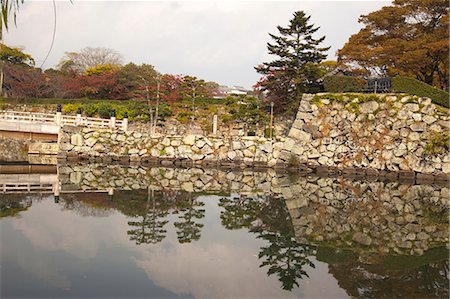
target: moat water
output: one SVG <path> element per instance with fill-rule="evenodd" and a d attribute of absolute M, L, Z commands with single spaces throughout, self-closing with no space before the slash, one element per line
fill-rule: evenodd
<path fill-rule="evenodd" d="M 88 180 L 78 179 L 79 185 L 55 197 L 52 192 L 0 193 L 1 298 L 278 298 L 449 298 L 448 206 L 447 187 L 441 186 L 402 185 L 398 183 L 361 182 L 338 178 L 295 177 L 278 192 L 225 191 L 191 192 L 171 187 L 182 184 L 180 176 L 173 176 L 165 187 L 150 185 L 145 188 L 141 185 L 133 190 L 118 187 L 110 193 L 79 186 Z M 234 180 L 246 181 L 245 176 L 238 178 L 234 176 Z M 293 187 L 291 194 L 282 189 Z M 105 174 L 97 173 L 97 182 Z"/>

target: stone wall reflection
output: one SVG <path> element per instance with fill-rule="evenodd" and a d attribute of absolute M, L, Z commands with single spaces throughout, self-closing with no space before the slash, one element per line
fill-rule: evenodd
<path fill-rule="evenodd" d="M 135 190 L 151 188 L 153 190 L 161 190 L 166 189 L 193 192 L 220 193 L 220 192 L 261 195 L 275 193 L 280 193 L 279 184 L 280 175 L 270 169 L 266 171 L 259 172 L 251 171 L 231 170 L 191 168 L 171 168 L 159 167 L 151 168 L 139 166 L 131 166 L 127 167 L 119 165 L 114 165 L 108 166 L 100 164 L 92 164 L 88 165 L 78 165 L 62 166 L 58 167 L 59 179 L 62 186 L 62 191 L 79 190 L 107 190 L 111 188 L 121 190 Z"/>
<path fill-rule="evenodd" d="M 429 250 L 423 256 L 389 255 L 382 255 L 364 252 L 357 253 L 352 251 L 333 248 L 319 247 L 316 255 L 317 259 L 328 264 L 329 273 L 336 278 L 340 287 L 346 290 L 347 294 L 353 298 L 448 298 L 449 294 L 449 254 L 447 249 L 442 247 Z"/>
<path fill-rule="evenodd" d="M 137 190 L 141 189 L 183 191 L 190 193 L 231 194 L 266 196 L 284 199 L 289 210 L 298 242 L 317 245 L 326 244 L 346 248 L 358 248 L 371 252 L 421 255 L 425 250 L 448 243 L 448 213 L 450 193 L 447 186 L 431 185 L 408 185 L 397 182 L 367 181 L 358 181 L 342 178 L 298 177 L 270 170 L 262 172 L 204 169 L 155 168 L 91 165 L 60 166 L 59 175 L 63 191 L 72 189 L 79 190 L 102 189 Z M 185 214 L 177 224 L 182 229 L 184 222 L 189 223 L 198 216 L 186 207 Z M 259 204 L 257 199 L 249 205 Z"/>
<path fill-rule="evenodd" d="M 356 250 L 376 252 L 383 254 L 389 253 L 422 255 L 425 250 L 448 243 L 448 225 L 449 189 L 445 187 L 428 185 L 403 185 L 397 182 L 373 182 L 353 181 L 335 178 L 308 178 L 298 180 L 296 184 L 288 187 L 286 202 L 291 215 L 297 240 L 301 243 L 305 243 L 318 245 L 323 244 Z"/>

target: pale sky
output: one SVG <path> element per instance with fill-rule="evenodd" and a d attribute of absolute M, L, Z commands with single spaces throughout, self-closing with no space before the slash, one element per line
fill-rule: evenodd
<path fill-rule="evenodd" d="M 180 2 L 170 1 L 159 2 L 153 1 L 74 1 L 56 1 L 57 26 L 54 46 L 43 68 L 54 67 L 67 51 L 78 51 L 85 47 L 105 47 L 114 49 L 122 54 L 125 62 L 144 63 L 154 65 L 157 70 L 163 73 L 190 75 L 227 85 L 238 85 L 250 88 L 260 77 L 252 67 L 272 59 L 267 53 L 266 43 L 270 41 L 269 32 L 277 34 L 276 25 L 286 26 L 295 11 L 302 10 L 311 16 L 312 23 L 320 28 L 317 34 L 327 36 L 322 46 L 331 46 L 327 59 L 335 59 L 336 51 L 344 45 L 348 38 L 362 27 L 357 21 L 359 16 L 379 9 L 383 6 L 389 5 L 391 1 L 263 1 L 184 1 Z M 50 48 L 53 30 L 53 3 L 49 1 L 26 1 L 17 15 L 17 28 L 11 24 L 9 32 L 5 34 L 5 42 L 10 46 L 20 46 L 36 60 L 36 66 L 40 66 Z"/>

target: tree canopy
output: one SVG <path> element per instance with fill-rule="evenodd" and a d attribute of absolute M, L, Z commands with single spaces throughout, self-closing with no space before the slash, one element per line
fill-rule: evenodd
<path fill-rule="evenodd" d="M 256 67 L 257 72 L 263 75 L 256 87 L 267 94 L 270 100 L 277 102 L 281 104 L 285 104 L 299 97 L 300 93 L 318 91 L 319 87 L 317 80 L 320 76 L 319 63 L 327 57 L 325 53 L 330 47 L 319 47 L 326 37 L 314 38 L 314 34 L 318 31 L 319 27 L 314 27 L 310 22 L 310 16 L 308 16 L 302 11 L 294 12 L 294 18 L 290 20 L 288 27 L 277 26 L 280 35 L 269 34 L 274 42 L 267 44 L 269 54 L 276 56 L 277 58 L 270 62 L 266 62 Z"/>
<path fill-rule="evenodd" d="M 35 62 L 31 55 L 27 54 L 23 52 L 23 49 L 14 47 L 9 47 L 4 44 L 0 44 L 0 61 L 18 65 L 26 66 L 30 66 L 34 65 Z"/>
<path fill-rule="evenodd" d="M 387 67 L 387 72 L 391 75 L 403 75 L 412 76 L 428 84 L 437 86 L 443 89 L 448 89 L 449 33 L 449 11 L 448 0 L 394 0 L 392 5 L 360 17 L 359 22 L 365 25 L 357 34 L 352 35 L 343 48 L 338 51 L 338 59 L 340 64 L 345 64 L 349 66 L 362 68 L 370 72 L 379 71 L 383 66 Z"/>

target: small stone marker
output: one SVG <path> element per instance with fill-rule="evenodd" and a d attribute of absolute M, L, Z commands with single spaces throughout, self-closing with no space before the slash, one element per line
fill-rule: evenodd
<path fill-rule="evenodd" d="M 217 115 L 214 115 L 213 118 L 213 134 L 216 135 L 217 133 L 218 118 Z"/>

